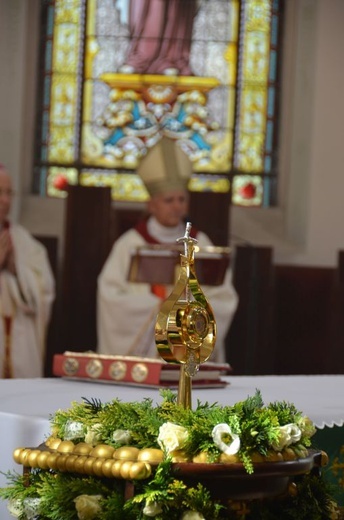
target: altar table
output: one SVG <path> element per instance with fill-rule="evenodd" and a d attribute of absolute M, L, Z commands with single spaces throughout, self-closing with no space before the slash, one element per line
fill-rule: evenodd
<path fill-rule="evenodd" d="M 20 474 L 23 468 L 13 461 L 12 454 L 16 447 L 35 447 L 42 443 L 49 434 L 50 428 L 49 419 L 57 409 L 68 409 L 73 401 L 81 401 L 85 398 L 98 398 L 104 403 L 116 398 L 126 402 L 140 401 L 144 398 L 151 398 L 156 404 L 162 401 L 158 388 L 144 388 L 92 382 L 72 381 L 56 378 L 28 379 L 0 380 L 0 471 L 17 470 Z M 197 401 L 230 405 L 254 395 L 256 389 L 260 390 L 265 404 L 276 401 L 286 401 L 293 404 L 305 415 L 309 416 L 319 430 L 319 438 L 326 446 L 321 445 L 316 447 L 328 451 L 332 450 L 330 457 L 340 456 L 344 460 L 339 448 L 344 446 L 344 385 L 344 375 L 300 375 L 296 376 L 228 376 L 224 378 L 228 384 L 225 388 L 216 388 L 192 389 L 192 402 L 195 406 Z M 4 501 L 0 501 L 0 520 L 11 520 Z M 336 433 L 336 445 L 331 444 L 331 436 L 323 434 Z M 0 473 L 0 488 L 7 484 L 5 477 Z"/>

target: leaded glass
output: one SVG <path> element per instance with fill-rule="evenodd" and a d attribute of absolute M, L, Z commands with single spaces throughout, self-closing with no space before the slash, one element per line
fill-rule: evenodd
<path fill-rule="evenodd" d="M 231 192 L 233 203 L 249 206 L 271 205 L 274 201 L 273 179 L 276 175 L 276 115 L 281 2 L 268 0 L 141 0 L 42 0 L 42 25 L 45 41 L 41 62 L 43 71 L 39 97 L 40 107 L 38 119 L 34 186 L 42 195 L 59 196 L 55 173 L 66 167 L 68 181 L 85 185 L 108 185 L 112 187 L 113 199 L 145 201 L 148 193 L 135 172 L 140 160 L 162 135 L 182 140 L 184 148 L 192 161 L 194 173 L 188 188 L 197 191 Z"/>

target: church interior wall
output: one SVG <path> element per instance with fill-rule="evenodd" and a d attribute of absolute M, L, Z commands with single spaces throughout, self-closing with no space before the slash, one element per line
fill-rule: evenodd
<path fill-rule="evenodd" d="M 341 93 L 344 77 L 341 52 L 344 44 L 342 25 L 344 18 L 344 3 L 340 0 L 287 0 L 286 7 L 287 22 L 285 31 L 282 118 L 280 145 L 280 181 L 278 207 L 265 209 L 234 207 L 231 212 L 231 235 L 256 245 L 265 245 L 273 248 L 276 263 L 284 264 L 336 266 L 338 249 L 344 248 L 344 236 L 341 229 L 344 218 L 344 207 L 342 200 L 344 177 L 341 170 L 343 162 L 344 108 Z M 7 165 L 12 173 L 17 194 L 13 209 L 13 217 L 27 227 L 32 233 L 57 236 L 63 246 L 64 215 L 65 201 L 38 197 L 31 194 L 31 185 L 35 106 L 35 82 L 37 61 L 39 0 L 0 0 L 0 61 L 2 65 L 2 80 L 0 84 L 0 160 Z"/>

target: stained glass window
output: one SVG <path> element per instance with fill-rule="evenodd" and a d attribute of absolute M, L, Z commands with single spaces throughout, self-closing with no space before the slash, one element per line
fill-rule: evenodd
<path fill-rule="evenodd" d="M 81 184 L 87 186 L 111 186 L 114 200 L 143 201 L 149 197 L 136 171 L 140 160 L 162 135 L 178 139 L 193 164 L 193 175 L 188 186 L 191 190 L 229 192 L 235 205 L 268 206 L 276 204 L 278 87 L 279 83 L 279 51 L 281 44 L 282 0 L 136 0 L 41 0 L 42 37 L 34 176 L 34 191 L 42 195 L 64 197 L 68 184 Z"/>

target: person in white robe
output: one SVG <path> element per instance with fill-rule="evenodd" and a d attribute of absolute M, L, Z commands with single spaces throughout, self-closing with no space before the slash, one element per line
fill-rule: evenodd
<path fill-rule="evenodd" d="M 31 378 L 43 376 L 47 329 L 50 318 L 52 304 L 55 296 L 55 282 L 45 248 L 41 243 L 32 237 L 28 231 L 21 226 L 10 222 L 8 216 L 10 211 L 12 196 L 12 186 L 11 179 L 5 167 L 0 164 L 0 371 L 0 378 Z"/>
<path fill-rule="evenodd" d="M 152 286 L 148 284 L 128 282 L 128 274 L 132 256 L 138 248 L 147 244 L 167 244 L 176 245 L 176 240 L 185 235 L 185 220 L 188 210 L 188 194 L 185 186 L 191 172 L 190 162 L 174 141 L 163 138 L 140 164 L 138 172 L 143 179 L 151 197 L 147 205 L 149 216 L 117 239 L 98 278 L 97 305 L 97 321 L 98 343 L 97 349 L 100 354 L 111 355 L 140 356 L 154 358 L 159 357 L 155 343 L 154 334 L 155 322 L 163 299 L 170 294 L 172 287 L 165 287 L 165 291 L 161 291 L 161 286 Z M 218 286 L 201 286 L 213 310 L 217 325 L 217 337 L 214 351 L 209 361 L 226 362 L 225 339 L 238 305 L 238 297 L 231 281 L 231 270 L 228 268 L 223 284 Z M 191 234 L 197 241 L 200 248 L 213 244 L 205 233 L 192 229 Z"/>

